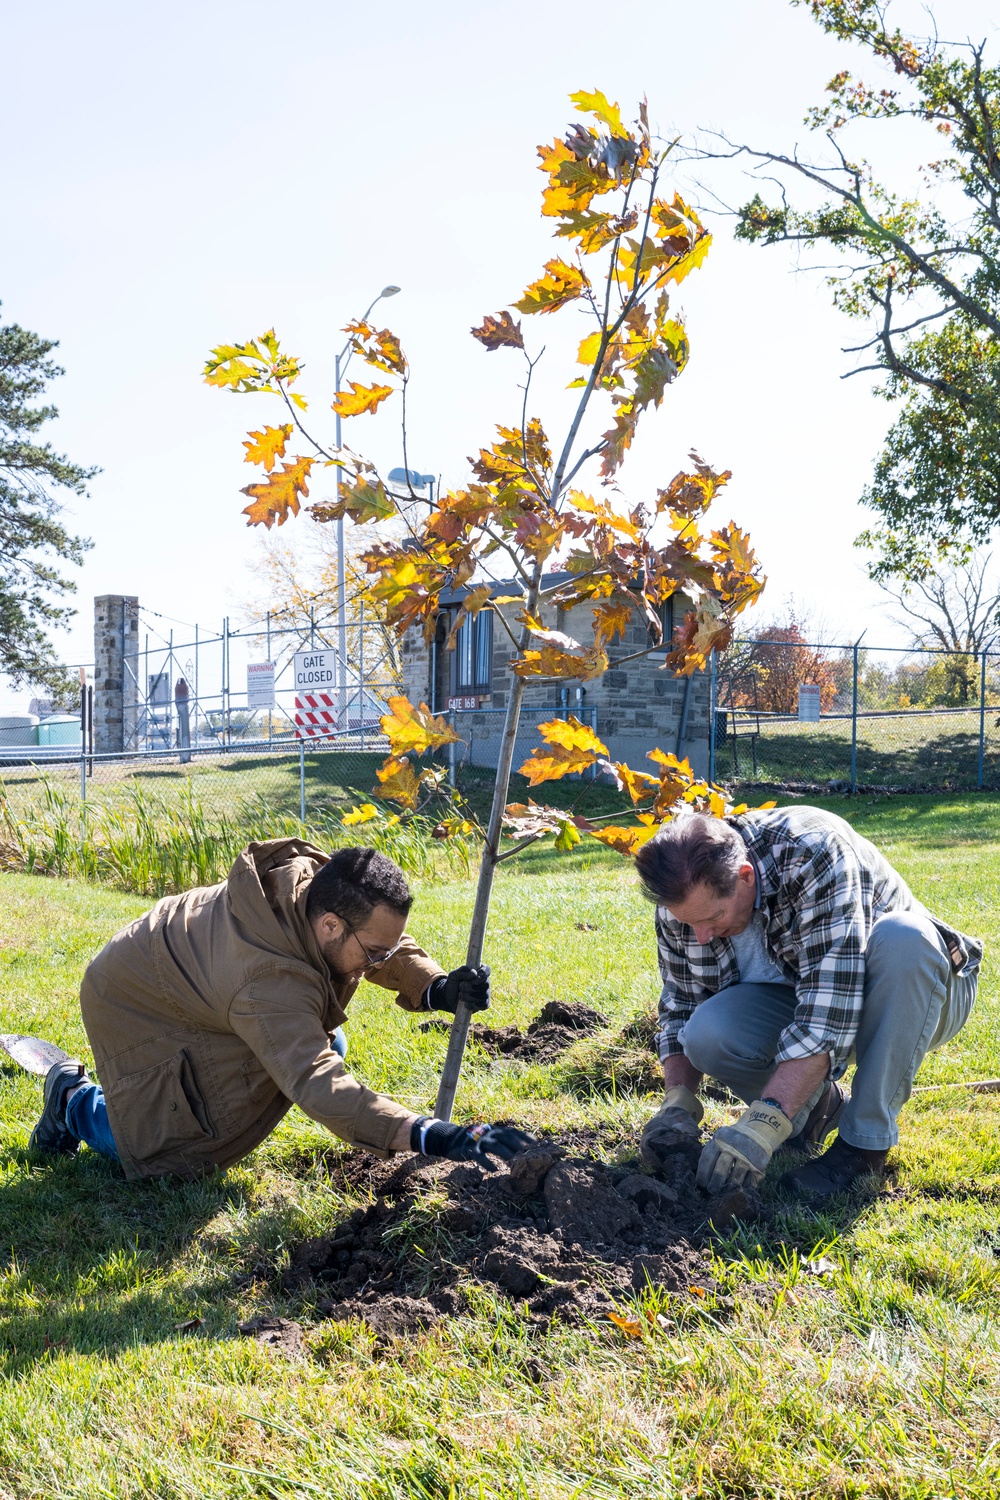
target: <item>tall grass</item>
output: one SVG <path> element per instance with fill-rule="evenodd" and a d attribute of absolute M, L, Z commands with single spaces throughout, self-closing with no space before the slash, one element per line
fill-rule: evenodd
<path fill-rule="evenodd" d="M 235 811 L 211 813 L 188 784 L 169 802 L 139 785 L 127 786 L 116 800 L 79 800 L 45 777 L 36 802 L 14 808 L 0 779 L 0 861 L 6 869 L 99 882 L 120 890 L 155 897 L 223 880 L 239 852 L 250 842 L 285 836 L 300 837 L 328 850 L 363 841 L 379 849 L 412 875 L 469 874 L 473 855 L 468 840 L 451 840 L 443 844 L 432 839 L 432 821 L 419 817 L 405 824 L 380 816 L 362 825 L 357 832 L 333 815 L 311 824 L 272 809 L 261 795 L 240 799 Z"/>

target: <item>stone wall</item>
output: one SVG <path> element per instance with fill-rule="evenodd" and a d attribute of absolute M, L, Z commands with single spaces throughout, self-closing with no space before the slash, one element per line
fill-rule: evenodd
<path fill-rule="evenodd" d="M 574 711 L 589 723 L 591 710 L 597 710 L 597 732 L 608 747 L 612 759 L 625 761 L 637 769 L 645 769 L 647 752 L 654 747 L 688 757 L 696 774 L 708 775 L 710 679 L 706 671 L 684 679 L 663 668 L 666 653 L 661 651 L 612 666 L 600 680 L 584 683 L 572 681 L 527 682 L 523 701 L 526 719 L 537 724 L 539 708 Z M 479 710 L 457 712 L 457 729 L 472 743 L 471 760 L 480 765 L 495 764 L 501 719 L 512 678 L 508 664 L 513 650 L 504 631 L 494 624 L 492 696 L 480 699 Z M 447 702 L 450 664 L 442 643 L 435 649 L 424 642 L 420 629 L 410 629 L 402 641 L 403 692 L 414 703 L 423 701 L 443 712 Z M 645 625 L 636 614 L 624 641 L 616 640 L 611 655 L 620 658 L 645 649 L 648 643 Z M 543 608 L 542 617 L 545 625 L 579 637 L 583 624 L 574 631 L 574 614 L 581 618 L 587 605 L 572 613 Z M 674 617 L 679 620 L 690 604 L 680 595 Z M 437 692 L 432 691 L 432 662 L 436 655 Z M 684 740 L 678 741 L 687 698 Z M 527 723 L 524 732 L 538 743 Z"/>
<path fill-rule="evenodd" d="M 96 597 L 94 603 L 94 748 L 96 753 L 115 753 L 128 749 L 135 736 L 138 706 L 137 680 L 139 637 L 138 597 L 113 595 Z"/>

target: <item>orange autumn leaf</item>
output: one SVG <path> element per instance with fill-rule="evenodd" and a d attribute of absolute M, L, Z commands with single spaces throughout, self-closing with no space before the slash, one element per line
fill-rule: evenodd
<path fill-rule="evenodd" d="M 393 393 L 393 387 L 376 385 L 367 387 L 350 380 L 351 392 L 338 392 L 333 403 L 333 410 L 343 418 L 375 411 L 382 401 Z"/>
<path fill-rule="evenodd" d="M 393 754 L 397 756 L 413 751 L 419 754 L 429 749 L 459 742 L 459 737 L 443 716 L 435 717 L 424 702 L 416 709 L 404 695 L 395 695 L 388 699 L 390 712 L 380 718 L 380 725 L 390 744 Z"/>
<path fill-rule="evenodd" d="M 264 524 L 269 530 L 276 520 L 280 527 L 290 515 L 298 515 L 300 508 L 300 498 L 308 495 L 308 477 L 315 460 L 310 457 L 297 457 L 290 463 L 282 464 L 280 473 L 273 470 L 265 481 L 244 487 L 241 492 L 251 497 L 253 503 L 244 509 L 243 514 L 248 516 L 248 525 Z"/>
<path fill-rule="evenodd" d="M 293 432 L 293 425 L 289 423 L 276 427 L 265 426 L 261 431 L 251 431 L 243 444 L 246 450 L 245 461 L 251 463 L 262 465 L 268 473 L 273 469 L 277 458 L 284 458 L 286 442 Z"/>
<path fill-rule="evenodd" d="M 623 1316 L 611 1311 L 608 1315 L 610 1321 L 620 1328 L 632 1338 L 642 1338 L 644 1331 L 644 1326 L 639 1320 Z"/>

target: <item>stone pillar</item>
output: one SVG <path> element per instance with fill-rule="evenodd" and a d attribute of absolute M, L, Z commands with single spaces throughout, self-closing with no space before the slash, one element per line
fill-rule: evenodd
<path fill-rule="evenodd" d="M 94 708 L 94 747 L 96 753 L 114 753 L 133 748 L 137 725 L 138 695 L 138 651 L 139 635 L 138 598 L 134 596 L 109 595 L 95 598 L 94 627 L 95 653 Z"/>

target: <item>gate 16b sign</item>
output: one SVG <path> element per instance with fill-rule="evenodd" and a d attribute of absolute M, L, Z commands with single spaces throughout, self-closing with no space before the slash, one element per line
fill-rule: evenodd
<path fill-rule="evenodd" d="M 293 677 L 295 693 L 295 714 L 296 736 L 301 739 L 320 739 L 334 736 L 337 732 L 337 709 L 336 696 L 337 674 L 337 656 L 334 650 L 312 650 L 298 653 L 293 657 Z"/>

